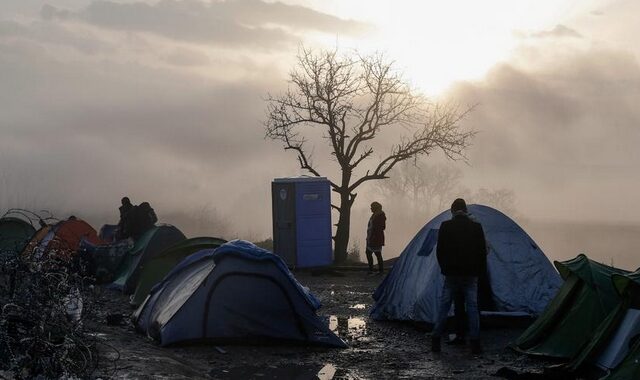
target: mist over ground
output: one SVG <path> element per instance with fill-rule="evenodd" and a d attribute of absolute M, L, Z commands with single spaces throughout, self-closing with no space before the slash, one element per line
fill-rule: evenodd
<path fill-rule="evenodd" d="M 328 6 L 310 1 L 275 3 L 257 0 L 230 2 L 64 0 L 59 2 L 10 0 L 0 4 L 0 134 L 0 211 L 11 208 L 46 209 L 61 219 L 73 214 L 89 221 L 95 227 L 116 222 L 120 197 L 129 195 L 134 203 L 150 201 L 162 222 L 174 224 L 190 236 L 209 235 L 258 241 L 271 237 L 271 179 L 302 174 L 292 153 L 264 137 L 265 95 L 286 90 L 286 79 L 301 43 L 320 48 L 359 48 L 382 31 L 375 23 L 329 13 Z M 359 189 L 352 220 L 351 246 L 362 249 L 370 201 L 381 201 L 389 218 L 385 257 L 397 256 L 415 233 L 457 196 L 499 207 L 523 226 L 551 259 L 569 259 L 582 252 L 604 263 L 634 270 L 640 264 L 633 254 L 638 244 L 640 201 L 635 190 L 640 187 L 640 127 L 640 53 L 632 37 L 640 33 L 634 16 L 640 9 L 637 1 L 594 2 L 576 14 L 537 30 L 511 30 L 518 42 L 481 77 L 456 81 L 432 99 L 476 106 L 463 124 L 478 132 L 465 162 L 447 163 L 436 154 L 419 163 L 419 167 L 453 166 L 443 171 L 458 177 L 454 186 L 417 195 L 405 189 L 400 194 L 388 185 L 368 184 Z M 333 177 L 336 169 L 320 136 L 313 154 L 322 174 Z M 444 50 L 428 60 L 461 61 Z M 397 170 L 387 182 L 393 186 L 403 174 Z M 416 62 L 397 61 L 400 70 Z M 481 52 L 468 51 L 470 62 Z M 451 22 L 451 30 L 464 27 Z M 428 51 L 429 46 L 412 47 Z"/>

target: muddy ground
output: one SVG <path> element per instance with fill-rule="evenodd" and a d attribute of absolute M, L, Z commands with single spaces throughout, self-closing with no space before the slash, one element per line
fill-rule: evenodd
<path fill-rule="evenodd" d="M 545 363 L 516 353 L 507 347 L 523 331 L 524 327 L 484 327 L 482 332 L 484 354 L 473 356 L 468 347 L 443 345 L 442 354 L 431 354 L 429 336 L 422 329 L 407 323 L 373 321 L 368 315 L 372 302 L 371 294 L 383 277 L 367 277 L 363 271 L 345 271 L 335 275 L 315 275 L 304 272 L 295 274 L 297 279 L 311 290 L 324 304 L 319 311 L 333 330 L 349 344 L 348 349 L 333 349 L 299 346 L 217 346 L 208 345 L 162 348 L 151 340 L 135 332 L 131 324 L 109 325 L 105 322 L 107 315 L 120 313 L 129 315 L 132 311 L 125 296 L 103 288 L 95 289 L 95 302 L 92 306 L 96 311 L 87 324 L 99 342 L 100 360 L 98 369 L 93 373 L 96 378 L 146 379 L 176 379 L 187 378 L 218 379 L 393 379 L 412 378 L 435 379 L 498 379 L 494 376 L 503 366 L 518 372 L 540 373 Z"/>

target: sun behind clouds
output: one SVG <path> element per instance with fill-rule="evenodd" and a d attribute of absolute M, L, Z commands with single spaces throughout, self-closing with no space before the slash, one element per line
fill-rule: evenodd
<path fill-rule="evenodd" d="M 312 39 L 328 46 L 337 45 L 342 48 L 353 48 L 365 51 L 382 51 L 394 59 L 412 83 L 426 93 L 433 95 L 440 93 L 454 81 L 479 79 L 496 63 L 507 59 L 520 41 L 521 35 L 535 31 L 552 30 L 558 25 L 567 22 L 580 13 L 587 13 L 608 1 L 592 0 L 578 2 L 569 0 L 529 0 L 511 1 L 497 0 L 475 1 L 463 0 L 441 1 L 434 0 L 422 1 L 401 0 L 397 1 L 337 0 L 320 1 L 314 0 L 286 1 L 306 5 L 313 8 L 345 19 L 361 21 L 372 25 L 370 32 L 362 36 L 330 35 L 326 34 L 313 36 Z"/>

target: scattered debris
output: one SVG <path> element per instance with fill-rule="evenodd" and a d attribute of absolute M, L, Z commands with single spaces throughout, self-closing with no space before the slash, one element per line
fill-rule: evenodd
<path fill-rule="evenodd" d="M 32 378 L 40 376 L 46 378 L 59 378 L 88 377 L 98 365 L 96 345 L 97 339 L 84 331 L 82 320 L 86 314 L 85 310 L 91 308 L 81 294 L 91 284 L 92 279 L 81 276 L 74 264 L 58 259 L 53 255 L 36 259 L 33 255 L 15 254 L 3 255 L 4 261 L 0 267 L 0 280 L 9 286 L 0 286 L 0 302 L 3 306 L 0 312 L 0 372 L 3 378 Z"/>

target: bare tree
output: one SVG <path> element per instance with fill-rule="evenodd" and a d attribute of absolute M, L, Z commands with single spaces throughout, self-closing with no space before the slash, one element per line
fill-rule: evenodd
<path fill-rule="evenodd" d="M 412 211 L 424 215 L 434 215 L 448 208 L 449 203 L 454 199 L 461 196 L 471 203 L 477 203 L 493 207 L 508 215 L 512 216 L 517 214 L 515 194 L 513 190 L 505 188 L 493 189 L 483 187 L 473 190 L 463 185 L 463 174 L 459 168 L 443 163 L 429 164 L 422 162 L 411 162 L 407 161 L 397 166 L 394 172 L 394 180 L 379 181 L 376 187 L 378 191 L 382 196 L 399 200 L 404 203 L 408 214 Z"/>
<path fill-rule="evenodd" d="M 390 171 L 399 163 L 406 160 L 428 154 L 439 148 L 450 159 L 460 159 L 474 132 L 461 130 L 458 123 L 471 109 L 460 110 L 457 106 L 432 104 L 414 90 L 381 54 L 362 56 L 356 53 L 340 56 L 337 51 L 323 51 L 316 53 L 302 47 L 297 58 L 297 65 L 289 76 L 290 86 L 286 92 L 278 96 L 269 95 L 265 125 L 266 137 L 283 142 L 284 150 L 291 150 L 296 153 L 301 168 L 316 176 L 321 176 L 319 168 L 313 163 L 311 152 L 314 146 L 307 140 L 312 130 L 320 129 L 331 150 L 331 154 L 340 169 L 340 176 L 331 181 L 332 190 L 339 194 L 339 204 L 333 206 L 339 213 L 334 242 L 335 262 L 343 262 L 346 258 L 349 236 L 351 208 L 357 196 L 356 189 L 365 182 L 387 178 Z M 396 139 L 389 150 L 378 157 L 374 156 L 373 140 L 386 130 L 396 131 Z"/>
<path fill-rule="evenodd" d="M 383 196 L 395 198 L 404 198 L 410 202 L 409 209 L 423 216 L 427 216 L 441 211 L 452 198 L 456 191 L 460 191 L 461 186 L 462 172 L 459 168 L 442 163 L 432 164 L 412 160 L 401 163 L 394 171 L 394 176 L 393 180 L 378 181 L 377 189 Z"/>
<path fill-rule="evenodd" d="M 495 208 L 508 215 L 513 217 L 516 213 L 515 200 L 516 199 L 514 191 L 506 188 L 496 189 L 479 188 L 475 193 L 468 195 L 472 202 L 487 205 Z"/>

